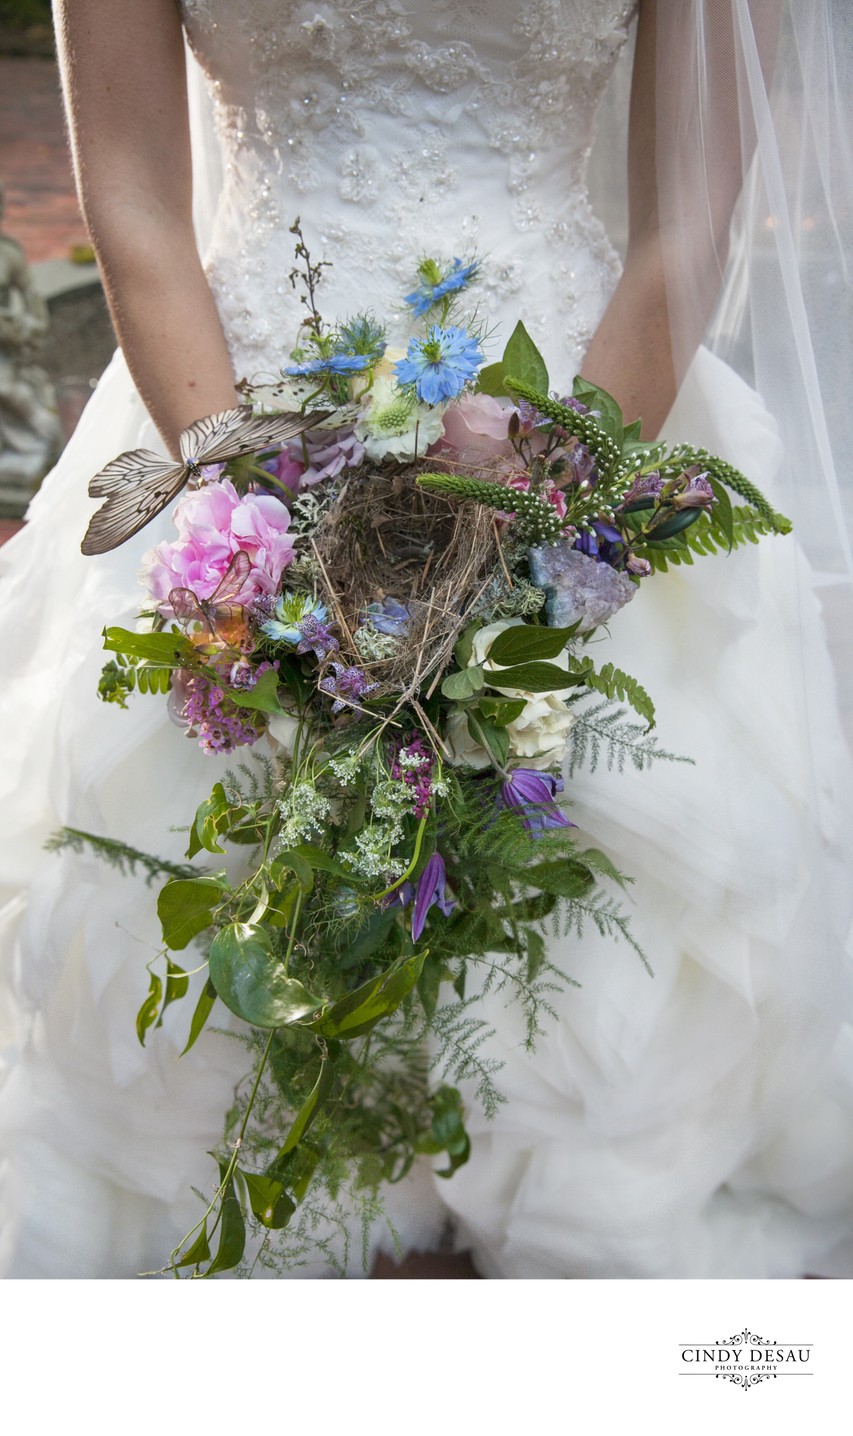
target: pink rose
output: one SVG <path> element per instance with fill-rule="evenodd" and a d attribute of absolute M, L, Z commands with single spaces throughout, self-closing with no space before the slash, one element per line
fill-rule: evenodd
<path fill-rule="evenodd" d="M 277 594 L 284 569 L 293 559 L 293 542 L 287 532 L 291 516 L 283 503 L 274 496 L 252 493 L 240 497 L 230 480 L 220 480 L 183 495 L 172 514 L 180 538 L 173 542 L 163 542 L 143 556 L 142 581 L 165 614 L 169 614 L 168 594 L 175 587 L 187 587 L 200 599 L 210 598 L 221 583 L 235 554 L 241 550 L 249 555 L 253 567 L 235 600 L 245 605 L 261 594 Z"/>
<path fill-rule="evenodd" d="M 443 415 L 444 433 L 442 447 L 448 446 L 461 456 L 467 456 L 475 462 L 480 458 L 514 458 L 514 450 L 507 436 L 507 428 L 513 409 L 503 405 L 494 397 L 480 393 L 463 393 L 457 402 L 451 404 Z"/>

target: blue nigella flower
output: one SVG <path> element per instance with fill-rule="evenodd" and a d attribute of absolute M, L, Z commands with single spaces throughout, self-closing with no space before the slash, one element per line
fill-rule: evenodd
<path fill-rule="evenodd" d="M 417 289 L 405 297 L 405 301 L 419 317 L 425 314 L 436 304 L 448 295 L 462 289 L 476 274 L 478 266 L 476 262 L 465 264 L 460 258 L 455 258 L 451 270 L 435 282 L 436 266 L 430 262 L 424 265 L 421 272 L 421 283 Z"/>
<path fill-rule="evenodd" d="M 419 399 L 426 404 L 433 405 L 456 397 L 468 381 L 475 376 L 484 359 L 477 340 L 461 328 L 452 325 L 445 329 L 438 325 L 432 325 L 425 339 L 414 338 L 410 341 L 406 357 L 395 364 L 395 373 L 398 384 L 403 388 L 414 386 Z"/>
<path fill-rule="evenodd" d="M 577 826 L 570 822 L 554 801 L 555 795 L 563 790 L 562 779 L 550 774 L 528 769 L 520 768 L 510 773 L 501 786 L 501 798 L 504 805 L 518 811 L 528 831 L 537 835 L 550 828 Z"/>
<path fill-rule="evenodd" d="M 364 354 L 349 354 L 341 353 L 317 357 L 311 360 L 283 368 L 282 373 L 291 377 L 318 377 L 324 375 L 343 375 L 364 370 L 372 361 L 372 356 Z"/>
<path fill-rule="evenodd" d="M 358 356 L 365 356 L 372 360 L 380 359 L 386 347 L 385 331 L 372 314 L 362 313 L 351 318 L 338 327 L 336 346 L 337 352 Z"/>
<path fill-rule="evenodd" d="M 436 852 L 429 859 L 420 878 L 416 892 L 412 920 L 412 939 L 418 941 L 423 931 L 429 911 L 435 904 L 446 918 L 455 910 L 456 903 L 446 895 L 446 870 L 444 861 L 440 854 Z"/>
<path fill-rule="evenodd" d="M 363 617 L 377 632 L 395 637 L 404 636 L 411 620 L 409 609 L 392 598 L 386 598 L 383 603 L 373 602 L 364 611 Z"/>
<path fill-rule="evenodd" d="M 303 641 L 304 635 L 301 630 L 300 625 L 309 615 L 322 624 L 327 618 L 327 609 L 322 603 L 306 594 L 284 591 L 277 600 L 270 616 L 258 626 L 264 634 L 275 641 L 298 645 Z"/>

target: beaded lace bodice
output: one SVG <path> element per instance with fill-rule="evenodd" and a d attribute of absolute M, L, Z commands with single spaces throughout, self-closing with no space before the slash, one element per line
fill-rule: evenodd
<path fill-rule="evenodd" d="M 240 374 L 267 372 L 290 353 L 300 318 L 299 300 L 288 280 L 294 245 L 288 228 L 298 214 L 314 257 L 333 261 L 320 291 L 320 308 L 330 320 L 368 306 L 384 317 L 398 311 L 424 253 L 442 260 L 477 255 L 483 262 L 477 290 L 483 323 L 496 327 L 493 358 L 522 312 L 528 328 L 568 379 L 577 367 L 618 273 L 618 260 L 589 203 L 585 182 L 596 108 L 625 37 L 637 0 L 528 0 L 522 9 L 511 0 L 208 0 L 185 0 L 181 7 L 190 44 L 209 80 L 224 163 L 224 182 L 206 263 Z"/>

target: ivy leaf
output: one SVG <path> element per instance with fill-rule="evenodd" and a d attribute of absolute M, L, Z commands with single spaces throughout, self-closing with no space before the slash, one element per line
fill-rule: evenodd
<path fill-rule="evenodd" d="M 273 951 L 269 936 L 265 929 L 243 923 L 232 923 L 218 932 L 210 951 L 210 979 L 226 1006 L 252 1026 L 267 1028 L 292 1025 L 316 1012 L 321 1003 L 299 981 L 288 977 L 281 961 Z"/>
<path fill-rule="evenodd" d="M 564 650 L 568 641 L 577 632 L 577 626 L 557 628 L 524 624 L 515 624 L 497 635 L 489 649 L 489 660 L 502 666 L 509 666 L 513 664 L 555 658 Z"/>
<path fill-rule="evenodd" d="M 238 706 L 275 715 L 286 713 L 278 699 L 279 675 L 275 669 L 268 669 L 260 677 L 252 688 L 240 691 L 229 690 L 229 699 Z"/>
<path fill-rule="evenodd" d="M 198 999 L 191 1022 L 188 1040 L 181 1054 L 183 1056 L 193 1046 L 204 1027 L 217 998 L 217 992 L 210 980 L 208 979 Z"/>
<path fill-rule="evenodd" d="M 368 1033 L 382 1018 L 395 1011 L 417 982 L 427 953 L 424 952 L 396 962 L 384 973 L 364 984 L 323 1012 L 307 1025 L 322 1037 L 348 1039 Z"/>
<path fill-rule="evenodd" d="M 151 971 L 148 995 L 140 1008 L 136 1018 L 136 1031 L 140 1044 L 144 1047 L 146 1034 L 152 1025 L 156 1022 L 163 993 L 163 983 L 159 976 Z"/>
<path fill-rule="evenodd" d="M 482 691 L 483 685 L 483 669 L 481 665 L 474 665 L 452 673 L 445 678 L 441 686 L 441 691 L 444 696 L 453 701 L 462 701 Z"/>
<path fill-rule="evenodd" d="M 214 922 L 213 911 L 222 901 L 224 893 L 221 879 L 200 877 L 196 879 L 171 879 L 158 895 L 157 909 L 162 927 L 164 941 L 170 949 L 179 950 L 186 948 L 193 939 Z"/>

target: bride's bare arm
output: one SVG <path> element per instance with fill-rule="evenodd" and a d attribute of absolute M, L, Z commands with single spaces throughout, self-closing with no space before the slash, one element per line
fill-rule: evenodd
<path fill-rule="evenodd" d="M 741 188 L 748 133 L 741 135 L 731 0 L 705 0 L 704 69 L 699 75 L 691 5 L 678 0 L 641 0 L 632 83 L 629 131 L 629 237 L 623 273 L 581 366 L 586 377 L 614 394 L 629 418 L 642 417 L 645 437 L 656 436 L 670 409 L 685 370 L 702 339 L 719 293 L 728 249 L 731 216 Z M 750 12 L 763 62 L 772 62 L 778 21 L 773 0 L 750 0 Z"/>
<path fill-rule="evenodd" d="M 54 0 L 60 62 L 77 183 L 84 215 L 96 250 L 116 331 L 139 391 L 167 444 L 174 453 L 179 432 L 196 418 L 235 404 L 234 378 L 222 329 L 196 248 L 191 216 L 191 169 L 183 39 L 176 0 Z"/>

